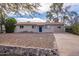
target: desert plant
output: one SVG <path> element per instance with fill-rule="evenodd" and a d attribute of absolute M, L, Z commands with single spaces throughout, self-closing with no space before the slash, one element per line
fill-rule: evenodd
<path fill-rule="evenodd" d="M 5 25 L 6 33 L 13 33 L 15 29 L 16 25 L 15 25 L 17 22 L 15 18 L 7 18 L 5 22 Z"/>

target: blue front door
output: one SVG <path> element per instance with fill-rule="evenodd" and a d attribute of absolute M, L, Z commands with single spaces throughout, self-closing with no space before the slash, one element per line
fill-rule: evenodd
<path fill-rule="evenodd" d="M 39 32 L 42 32 L 42 28 L 43 27 L 39 26 Z"/>

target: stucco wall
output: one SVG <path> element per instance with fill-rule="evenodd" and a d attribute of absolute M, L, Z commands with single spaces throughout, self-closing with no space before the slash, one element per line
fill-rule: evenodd
<path fill-rule="evenodd" d="M 44 25 L 43 30 L 43 32 L 54 32 L 52 33 L 56 32 L 54 33 L 64 32 L 64 26 L 58 25 L 59 26 L 53 25 L 55 26 L 47 26 L 47 27 L 46 29 Z M 60 27 L 60 28 L 59 29 L 59 27 Z"/>
<path fill-rule="evenodd" d="M 33 29 L 32 26 L 24 26 L 24 28 L 20 28 L 20 26 L 16 26 L 15 32 L 25 32 L 23 31 L 32 32 L 38 32 L 38 30 L 36 29 L 38 29 L 35 25 Z"/>

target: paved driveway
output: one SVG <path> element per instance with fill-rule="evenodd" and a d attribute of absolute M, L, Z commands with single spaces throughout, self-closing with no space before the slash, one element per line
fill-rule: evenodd
<path fill-rule="evenodd" d="M 56 33 L 53 35 L 55 35 L 57 46 L 59 50 L 60 55 L 69 56 L 79 56 L 79 36 L 67 33 Z"/>

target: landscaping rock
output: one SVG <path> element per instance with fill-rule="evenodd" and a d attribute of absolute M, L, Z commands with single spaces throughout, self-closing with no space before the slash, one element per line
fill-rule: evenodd
<path fill-rule="evenodd" d="M 18 47 L 4 46 L 0 46 L 0 56 L 58 56 L 58 52 L 57 49 L 52 49 L 38 48 L 26 48 Z"/>

